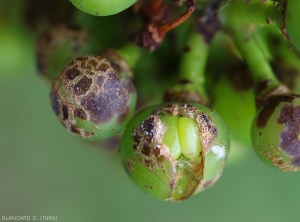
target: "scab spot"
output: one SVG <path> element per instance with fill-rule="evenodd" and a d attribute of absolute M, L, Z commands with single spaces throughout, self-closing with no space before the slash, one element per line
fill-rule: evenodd
<path fill-rule="evenodd" d="M 74 116 L 84 120 L 86 120 L 86 114 L 84 110 L 80 109 L 76 109 L 74 112 Z"/>
<path fill-rule="evenodd" d="M 92 84 L 92 79 L 89 78 L 85 76 L 76 83 L 78 84 L 75 84 L 74 89 L 75 94 L 79 96 L 82 95 L 86 94 L 87 90 L 88 91 Z"/>
<path fill-rule="evenodd" d="M 147 119 L 144 121 L 143 122 L 140 127 L 141 132 L 145 135 L 145 139 L 146 138 L 148 139 L 146 140 L 150 142 L 154 136 L 155 120 L 152 116 L 151 118 Z"/>
<path fill-rule="evenodd" d="M 63 116 L 63 120 L 67 120 L 69 116 L 68 113 L 68 107 L 64 105 L 62 107 Z"/>
<path fill-rule="evenodd" d="M 65 73 L 65 74 L 69 80 L 73 80 L 74 79 L 81 74 L 79 70 L 75 68 L 74 68 L 67 70 Z"/>
<path fill-rule="evenodd" d="M 96 67 L 98 63 L 96 60 L 93 59 L 89 61 L 88 65 L 91 65 L 92 67 Z"/>
<path fill-rule="evenodd" d="M 106 63 L 103 63 L 96 69 L 103 72 L 106 72 L 109 68 L 110 70 L 110 65 Z"/>
<path fill-rule="evenodd" d="M 257 127 L 261 128 L 265 127 L 269 119 L 272 115 L 274 112 L 276 108 L 281 102 L 285 102 L 290 103 L 295 99 L 295 96 L 289 95 L 281 95 L 277 96 L 274 96 L 270 97 L 263 108 L 260 112 L 257 119 L 256 123 Z"/>
<path fill-rule="evenodd" d="M 111 61 L 111 63 L 110 61 L 111 66 L 115 71 L 120 72 L 122 71 L 121 67 L 116 63 Z"/>
<path fill-rule="evenodd" d="M 77 127 L 72 125 L 71 127 L 71 131 L 72 133 L 80 135 L 80 132 Z"/>
<path fill-rule="evenodd" d="M 148 144 L 144 142 L 143 145 L 142 150 L 141 148 L 141 153 L 147 156 L 150 156 L 150 148 Z"/>

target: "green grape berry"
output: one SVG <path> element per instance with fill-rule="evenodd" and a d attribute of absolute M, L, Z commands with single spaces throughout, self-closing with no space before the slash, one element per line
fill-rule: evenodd
<path fill-rule="evenodd" d="M 90 32 L 86 29 L 76 25 L 66 24 L 59 24 L 52 26 L 39 36 L 36 43 L 36 52 L 37 58 L 38 70 L 40 74 L 47 82 L 52 83 L 53 80 L 65 66 L 67 64 L 73 59 L 83 54 L 89 50 L 88 41 L 90 37 Z"/>
<path fill-rule="evenodd" d="M 84 138 L 95 140 L 102 140 L 114 136 L 124 129 L 125 126 L 134 113 L 136 101 L 136 90 L 128 73 L 129 67 L 125 67 L 126 63 L 113 51 L 108 51 L 107 57 L 97 56 L 93 56 L 79 57 L 71 61 L 60 73 L 53 83 L 51 93 L 51 100 L 53 109 L 61 122 L 66 128 L 69 131 Z M 116 62 L 118 57 L 120 62 Z"/>
<path fill-rule="evenodd" d="M 252 125 L 251 133 L 253 145 L 258 156 L 267 164 L 282 170 L 283 171 L 296 171 L 300 170 L 300 136 L 300 96 L 292 94 L 284 94 L 280 95 L 275 95 L 270 97 L 265 101 L 263 106 L 258 111 Z"/>
<path fill-rule="evenodd" d="M 137 0 L 70 0 L 71 3 L 76 7 L 86 13 L 97 16 L 106 16 L 116 14 L 128 8 L 134 4 Z"/>
<path fill-rule="evenodd" d="M 128 125 L 121 139 L 121 154 L 124 165 L 130 177 L 133 181 L 140 189 L 156 198 L 161 200 L 180 201 L 185 199 L 201 191 L 215 183 L 218 180 L 222 173 L 228 152 L 229 141 L 227 128 L 219 116 L 214 112 L 205 106 L 198 104 L 181 104 L 167 104 L 160 106 L 155 106 L 146 108 L 133 118 Z"/>

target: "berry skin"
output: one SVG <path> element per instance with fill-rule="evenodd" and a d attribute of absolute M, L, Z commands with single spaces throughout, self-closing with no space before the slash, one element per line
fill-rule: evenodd
<path fill-rule="evenodd" d="M 118 13 L 128 8 L 134 4 L 137 0 L 70 0 L 71 3 L 76 7 L 86 13 L 97 16 L 104 16 L 113 15 Z"/>
<path fill-rule="evenodd" d="M 281 95 L 276 95 L 272 96 L 265 101 L 264 105 L 257 113 L 252 125 L 251 133 L 253 145 L 257 154 L 263 162 L 270 166 L 275 167 L 283 171 L 300 171 L 300 142 L 299 138 L 300 132 L 300 96 L 292 94 L 283 94 Z"/>
<path fill-rule="evenodd" d="M 188 198 L 210 186 L 218 180 L 222 173 L 228 152 L 229 143 L 228 138 L 228 131 L 225 125 L 219 116 L 214 112 L 205 106 L 198 104 L 167 104 L 159 106 L 148 107 L 135 116 L 130 122 L 122 137 L 120 150 L 124 165 L 131 179 L 140 189 L 156 198 L 161 200 L 180 201 Z"/>
<path fill-rule="evenodd" d="M 117 55 L 115 54 L 111 56 L 114 59 L 106 59 L 111 57 L 108 55 L 115 51 L 109 51 L 106 58 L 99 56 L 95 56 L 79 57 L 70 62 L 61 72 L 59 76 L 54 80 L 50 97 L 51 97 L 52 107 L 61 122 L 71 133 L 93 140 L 103 140 L 117 135 L 125 126 L 134 113 L 136 101 L 136 90 L 127 71 L 128 67 L 124 67 L 124 63 L 116 63 Z"/>

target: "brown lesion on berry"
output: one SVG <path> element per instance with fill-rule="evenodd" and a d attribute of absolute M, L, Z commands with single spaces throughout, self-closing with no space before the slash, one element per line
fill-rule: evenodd
<path fill-rule="evenodd" d="M 53 108 L 59 112 L 62 106 L 68 107 L 69 116 L 66 116 L 66 112 L 60 112 L 59 118 L 63 121 L 67 128 L 71 131 L 71 125 L 77 121 L 76 118 L 87 121 L 92 125 L 94 125 L 94 130 L 98 130 L 97 125 L 114 121 L 120 124 L 130 115 L 130 111 L 129 106 L 136 91 L 131 79 L 128 76 L 121 66 L 119 67 L 121 73 L 116 72 L 116 66 L 112 67 L 109 60 L 100 56 L 89 56 L 85 57 L 79 57 L 70 62 L 67 66 L 55 80 L 52 87 L 53 95 Z M 85 132 L 82 128 L 80 132 L 82 137 L 90 137 L 94 135 L 91 128 L 89 132 Z"/>
<path fill-rule="evenodd" d="M 285 162 L 280 154 L 278 149 L 273 146 L 269 144 L 266 148 L 266 150 L 262 151 L 258 150 L 258 152 L 268 160 L 272 162 L 270 163 L 276 168 L 281 170 L 285 172 L 292 172 L 299 171 L 300 169 L 300 167 L 293 167 L 288 163 Z"/>
<path fill-rule="evenodd" d="M 279 104 L 283 102 L 290 103 L 296 98 L 298 98 L 298 96 L 297 95 L 287 94 L 279 95 L 281 94 L 278 95 L 270 96 L 264 103 L 262 110 L 260 111 L 259 112 L 256 122 L 257 127 L 262 128 L 266 126 L 270 118 Z"/>
<path fill-rule="evenodd" d="M 73 90 L 74 88 L 74 93 L 78 96 L 86 94 L 90 88 L 93 82 L 94 81 L 90 78 L 86 76 L 84 76 L 74 85 Z"/>
<path fill-rule="evenodd" d="M 290 164 L 296 167 L 300 167 L 300 138 L 299 140 L 300 132 L 300 106 L 295 106 L 292 104 L 287 104 L 282 107 L 280 111 L 280 115 L 277 119 L 277 123 L 280 124 L 284 124 L 285 126 L 285 130 L 280 133 L 280 144 L 279 146 L 282 151 L 291 158 L 291 160 Z"/>
<path fill-rule="evenodd" d="M 79 109 L 74 110 L 74 117 L 77 117 L 83 120 L 86 120 L 87 118 L 86 112 L 82 109 L 78 108 Z"/>
<path fill-rule="evenodd" d="M 193 194 L 195 190 L 199 187 L 203 179 L 204 157 L 206 153 L 207 153 L 217 137 L 218 132 L 210 117 L 205 114 L 196 107 L 186 104 L 166 104 L 153 112 L 140 124 L 134 128 L 132 133 L 133 149 L 136 156 L 129 158 L 131 165 L 136 164 L 145 166 L 149 171 L 155 173 L 155 169 L 159 169 L 163 171 L 168 179 L 169 177 L 169 185 L 171 188 L 170 199 L 172 195 L 172 192 L 176 192 L 177 187 L 176 186 L 183 174 L 185 178 L 187 177 L 192 182 L 185 187 L 181 198 L 184 199 Z M 201 142 L 202 150 L 198 157 L 191 160 L 181 156 L 175 160 L 169 148 L 164 144 L 163 139 L 165 133 L 167 129 L 167 125 L 160 120 L 161 115 L 183 116 L 192 119 L 196 122 L 197 128 Z M 132 173 L 135 169 L 133 167 L 129 167 Z"/>

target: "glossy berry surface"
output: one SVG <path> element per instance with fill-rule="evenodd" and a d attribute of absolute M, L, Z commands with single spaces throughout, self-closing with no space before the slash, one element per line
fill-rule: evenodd
<path fill-rule="evenodd" d="M 79 57 L 70 62 L 66 67 L 54 81 L 52 86 L 51 97 L 52 106 L 54 111 L 62 123 L 71 133 L 79 135 L 84 138 L 93 139 L 98 139 L 102 140 L 116 135 L 121 131 L 132 116 L 134 112 L 136 100 L 136 90 L 127 72 L 116 63 L 101 56 L 88 56 L 86 57 Z M 113 57 L 117 57 L 115 54 Z"/>
<path fill-rule="evenodd" d="M 168 104 L 161 106 L 149 107 L 140 112 L 129 124 L 121 140 L 121 153 L 126 170 L 133 181 L 140 189 L 156 198 L 163 200 L 180 201 L 185 199 L 203 190 L 216 182 L 222 173 L 228 152 L 228 132 L 226 126 L 218 115 L 206 107 L 198 104 Z"/>
<path fill-rule="evenodd" d="M 99 16 L 106 16 L 116 14 L 128 8 L 134 4 L 137 0 L 70 0 L 71 3 L 79 9 L 89 14 Z"/>

